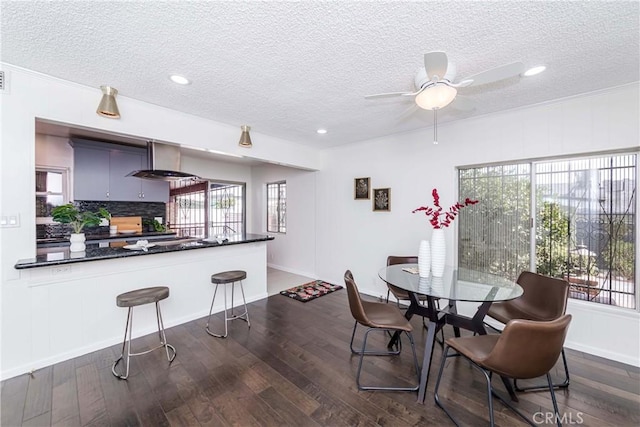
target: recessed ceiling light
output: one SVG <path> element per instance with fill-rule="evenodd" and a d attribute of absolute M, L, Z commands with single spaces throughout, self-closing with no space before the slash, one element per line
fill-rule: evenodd
<path fill-rule="evenodd" d="M 544 66 L 538 66 L 531 68 L 523 73 L 523 75 L 527 77 L 536 75 L 544 71 L 545 71 L 546 67 Z"/>
<path fill-rule="evenodd" d="M 182 76 L 178 75 L 171 75 L 170 78 L 173 82 L 179 84 L 183 85 L 187 85 L 191 83 L 188 79 Z"/>
<path fill-rule="evenodd" d="M 316 133 L 317 132 L 319 134 L 325 134 L 328 132 L 326 131 L 328 130 L 324 129 L 320 128 L 322 129 L 317 129 Z"/>

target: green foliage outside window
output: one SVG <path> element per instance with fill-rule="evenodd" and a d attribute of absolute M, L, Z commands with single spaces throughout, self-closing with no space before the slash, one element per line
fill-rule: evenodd
<path fill-rule="evenodd" d="M 569 217 L 562 211 L 556 203 L 544 202 L 540 210 L 536 233 L 536 268 L 538 273 L 545 275 L 556 277 L 566 277 L 569 271 L 568 256 L 568 244 L 570 229 Z"/>

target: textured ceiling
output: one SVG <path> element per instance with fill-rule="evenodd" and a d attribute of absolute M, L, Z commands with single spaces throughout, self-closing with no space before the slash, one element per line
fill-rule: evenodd
<path fill-rule="evenodd" d="M 628 83 L 639 80 L 639 1 L 529 2 L 438 2 L 434 1 L 406 2 L 307 1 L 303 2 L 118 2 L 106 1 L 58 2 L 1 0 L 2 61 L 96 88 L 96 104 L 100 85 L 111 85 L 125 96 L 237 126 L 249 123 L 254 131 L 319 148 L 323 148 L 431 126 L 432 113 L 422 110 L 406 115 L 413 102 L 409 99 L 364 100 L 364 95 L 413 89 L 413 78 L 427 51 L 443 50 L 458 67 L 458 80 L 496 66 L 520 60 L 527 66 L 546 64 L 547 72 L 531 78 L 519 78 L 459 91 L 475 104 L 475 109 L 462 114 L 449 107 L 438 114 L 441 122 L 523 106 Z M 187 86 L 174 85 L 167 76 L 175 73 L 189 77 L 193 83 Z M 328 129 L 326 136 L 314 133 L 320 126 Z"/>

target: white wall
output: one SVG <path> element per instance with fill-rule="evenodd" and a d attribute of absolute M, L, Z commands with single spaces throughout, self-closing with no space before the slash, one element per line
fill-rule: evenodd
<path fill-rule="evenodd" d="M 271 182 L 286 181 L 287 187 L 286 213 L 287 225 L 287 233 L 267 233 L 276 237 L 267 243 L 268 262 L 269 266 L 305 276 L 315 277 L 316 268 L 315 264 L 316 256 L 315 252 L 316 238 L 315 224 L 317 216 L 330 214 L 331 208 L 322 206 L 318 208 L 315 197 L 316 189 L 316 172 L 296 169 L 273 165 L 266 165 L 253 167 L 253 202 L 255 210 L 252 226 L 256 233 L 266 234 L 266 184 Z"/>
<path fill-rule="evenodd" d="M 456 166 L 622 149 L 636 149 L 640 144 L 638 83 L 601 92 L 555 102 L 466 120 L 439 126 L 439 145 L 432 145 L 432 130 L 401 134 L 323 151 L 323 167 L 317 174 L 317 206 L 325 207 L 327 215 L 318 215 L 316 223 L 316 275 L 326 280 L 341 284 L 346 269 L 351 269 L 362 291 L 375 296 L 386 295 L 386 287 L 377 276 L 377 271 L 385 264 L 387 255 L 417 254 L 419 240 L 431 237 L 431 228 L 424 215 L 410 213 L 416 207 L 432 204 L 431 189 L 438 188 L 443 206 L 454 204 L 456 193 Z M 569 311 L 575 315 L 567 341 L 569 347 L 640 366 L 640 319 L 638 312 L 571 300 Z M 391 187 L 391 212 L 372 212 L 371 201 L 353 200 L 353 178 L 370 176 L 373 188 Z M 447 264 L 455 264 L 455 228 L 447 230 Z"/>

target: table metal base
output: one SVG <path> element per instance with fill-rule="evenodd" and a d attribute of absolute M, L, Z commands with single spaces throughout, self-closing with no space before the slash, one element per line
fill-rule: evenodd
<path fill-rule="evenodd" d="M 460 338 L 460 328 L 462 328 L 481 335 L 487 334 L 483 321 L 486 314 L 492 302 L 488 301 L 482 303 L 472 318 L 458 314 L 455 302 L 450 300 L 448 305 L 445 309 L 439 310 L 436 304 L 436 299 L 427 295 L 427 306 L 420 304 L 417 294 L 408 291 L 410 299 L 410 305 L 405 314 L 406 319 L 410 319 L 416 314 L 428 319 L 427 326 L 428 330 L 423 358 L 420 381 L 420 386 L 418 392 L 418 402 L 424 403 L 429 376 L 435 339 L 437 332 L 443 328 L 446 324 L 452 325 L 454 329 L 454 335 Z M 518 401 L 510 379 L 506 377 L 501 377 L 504 385 L 510 396 L 513 401 Z M 392 337 L 388 345 L 389 348 L 395 345 L 399 337 L 399 333 L 395 333 Z"/>

